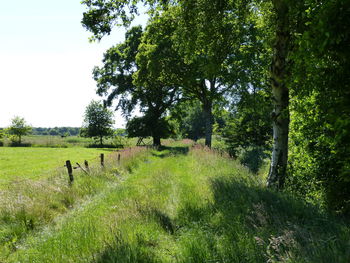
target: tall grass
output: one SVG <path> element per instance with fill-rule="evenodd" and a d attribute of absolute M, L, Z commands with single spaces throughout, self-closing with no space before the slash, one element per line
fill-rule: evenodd
<path fill-rule="evenodd" d="M 68 176 L 64 170 L 57 170 L 50 176 L 40 180 L 22 179 L 18 181 L 13 181 L 0 191 L 0 262 L 19 248 L 26 238 L 39 232 L 46 226 L 54 224 L 63 215 L 78 208 L 82 205 L 102 192 L 116 186 L 121 181 L 124 174 L 128 173 L 138 163 L 136 160 L 142 158 L 146 153 L 145 149 L 135 148 L 121 152 L 121 161 L 118 163 L 117 153 L 112 154 L 107 157 L 103 169 L 98 162 L 91 162 L 89 175 L 79 170 L 74 170 L 74 182 L 71 186 L 68 182 Z"/>
<path fill-rule="evenodd" d="M 124 174 L 117 168 L 110 168 L 110 174 L 106 173 L 108 187 L 104 187 L 98 194 L 92 194 L 88 200 L 78 205 L 74 205 L 70 212 L 60 217 L 40 232 L 31 233 L 14 247 L 10 254 L 2 260 L 6 262 L 154 262 L 315 262 L 349 262 L 350 258 L 349 227 L 346 223 L 287 193 L 279 193 L 266 189 L 256 175 L 251 174 L 247 168 L 232 160 L 205 148 L 179 145 L 175 147 L 164 147 L 159 151 L 154 150 L 145 155 L 132 155 L 132 150 L 126 150 L 125 154 L 135 156 L 124 160 Z M 110 163 L 114 165 L 117 160 L 111 158 Z M 114 176 L 120 180 L 114 183 Z"/>

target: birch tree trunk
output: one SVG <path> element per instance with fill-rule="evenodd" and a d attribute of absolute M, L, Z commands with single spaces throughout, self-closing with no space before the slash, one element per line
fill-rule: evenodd
<path fill-rule="evenodd" d="M 271 68 L 271 81 L 274 109 L 271 115 L 273 124 L 273 148 L 270 168 L 267 181 L 267 186 L 281 189 L 284 185 L 286 174 L 288 155 L 288 144 L 289 122 L 289 92 L 286 79 L 287 80 L 288 75 L 287 68 L 287 59 L 290 46 L 290 35 L 288 13 L 288 7 L 285 0 L 272 0 L 277 17 L 276 26 L 276 35 L 273 58 Z"/>

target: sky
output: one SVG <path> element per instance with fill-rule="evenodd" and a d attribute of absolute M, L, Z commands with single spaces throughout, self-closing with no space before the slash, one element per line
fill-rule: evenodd
<path fill-rule="evenodd" d="M 105 36 L 100 42 L 89 43 L 88 39 L 92 34 L 86 31 L 81 24 L 82 15 L 85 9 L 79 0 L 20 0 L 12 1 L 0 0 L 0 128 L 9 126 L 14 116 L 24 117 L 27 122 L 34 127 L 46 127 L 65 126 L 78 127 L 82 125 L 84 112 L 86 107 L 92 99 L 98 100 L 102 99 L 96 95 L 96 84 L 92 77 L 92 70 L 95 65 L 100 65 L 104 51 L 114 45 L 123 41 L 125 30 L 121 28 L 115 29 L 110 36 Z M 115 112 L 115 127 L 122 127 L 126 124 L 119 112 Z M 144 15 L 136 19 L 135 24 L 145 24 L 146 16 Z"/>

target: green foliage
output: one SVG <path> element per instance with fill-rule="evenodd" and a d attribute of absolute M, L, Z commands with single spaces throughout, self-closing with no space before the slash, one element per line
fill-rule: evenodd
<path fill-rule="evenodd" d="M 233 105 L 233 112 L 227 121 L 227 125 L 223 130 L 223 136 L 226 140 L 230 155 L 236 156 L 240 148 L 244 149 L 248 147 L 267 148 L 269 147 L 272 135 L 271 119 L 270 115 L 271 109 L 269 97 L 263 90 L 254 90 L 241 93 L 239 101 Z"/>
<path fill-rule="evenodd" d="M 94 78 L 97 83 L 97 94 L 101 96 L 106 96 L 106 105 L 111 106 L 113 101 L 117 99 L 117 109 L 121 109 L 124 115 L 129 115 L 139 101 L 141 96 L 144 94 L 141 88 L 138 89 L 133 83 L 133 75 L 137 68 L 135 59 L 141 39 L 142 33 L 142 29 L 140 25 L 132 28 L 125 33 L 125 41 L 112 47 L 105 52 L 103 56 L 103 67 L 94 67 L 93 74 Z"/>
<path fill-rule="evenodd" d="M 188 138 L 196 141 L 201 138 L 205 137 L 205 119 L 202 108 L 199 103 L 195 101 L 193 102 L 187 102 L 189 101 L 178 104 L 171 112 L 171 118 L 176 119 L 178 126 L 179 135 L 183 138 Z"/>
<path fill-rule="evenodd" d="M 26 121 L 22 118 L 18 116 L 15 116 L 11 121 L 11 125 L 7 128 L 7 132 L 10 136 L 9 137 L 11 141 L 15 144 L 16 144 L 20 145 L 22 141 L 22 137 L 28 134 L 32 131 L 32 127 L 26 123 Z"/>
<path fill-rule="evenodd" d="M 305 26 L 301 31 L 296 40 L 298 47 L 293 54 L 295 65 L 293 69 L 292 95 L 293 99 L 291 105 L 292 112 L 291 125 L 291 155 L 289 177 L 289 187 L 294 191 L 316 202 L 321 202 L 329 209 L 346 214 L 350 214 L 350 182 L 349 178 L 350 172 L 350 106 L 350 70 L 349 31 L 345 29 L 350 26 L 350 7 L 348 2 L 339 0 L 322 3 L 308 2 L 303 14 Z"/>
<path fill-rule="evenodd" d="M 90 137 L 94 138 L 99 141 L 100 145 L 104 144 L 103 143 L 103 137 L 109 137 L 113 135 L 113 131 L 112 127 L 114 123 L 113 116 L 113 112 L 105 108 L 103 104 L 97 101 L 92 101 L 87 107 L 85 113 L 83 126 L 81 130 L 81 136 L 86 137 Z"/>
<path fill-rule="evenodd" d="M 103 67 L 96 67 L 94 70 L 94 77 L 97 82 L 98 88 L 97 93 L 102 96 L 107 95 L 106 105 L 111 105 L 112 101 L 117 100 L 118 102 L 117 108 L 121 108 L 125 116 L 129 116 L 137 104 L 140 108 L 140 112 L 144 113 L 144 118 L 138 119 L 138 121 L 148 121 L 154 118 L 155 124 L 151 126 L 149 122 L 142 125 L 148 129 L 147 134 L 153 134 L 155 140 L 159 143 L 160 137 L 164 132 L 157 129 L 168 129 L 160 126 L 163 122 L 165 113 L 178 97 L 178 88 L 168 85 L 161 78 L 158 71 L 152 71 L 153 65 L 164 64 L 158 61 L 163 59 L 165 54 L 169 54 L 169 50 L 165 48 L 169 45 L 167 39 L 154 34 L 155 25 L 149 24 L 144 34 L 141 27 L 134 27 L 127 32 L 125 41 L 111 48 L 104 54 Z M 164 25 L 165 31 L 167 25 Z"/>
<path fill-rule="evenodd" d="M 56 136 L 54 135 L 69 136 L 77 136 L 79 133 L 80 128 L 76 127 L 59 127 L 49 128 L 37 127 L 33 127 L 32 130 L 32 134 L 35 135 L 51 135 Z"/>
<path fill-rule="evenodd" d="M 0 147 L 4 145 L 3 138 L 4 140 L 5 135 L 5 131 L 4 130 L 0 128 Z"/>
<path fill-rule="evenodd" d="M 163 118 L 156 120 L 150 116 L 146 115 L 141 117 L 135 117 L 128 121 L 126 127 L 126 131 L 129 137 L 148 137 L 150 136 L 156 138 L 168 138 L 175 134 L 174 128 L 169 121 L 165 118 Z"/>
<path fill-rule="evenodd" d="M 237 149 L 237 158 L 240 162 L 242 164 L 249 168 L 249 169 L 252 173 L 256 174 L 263 165 L 265 160 L 265 159 L 269 157 L 269 154 L 266 153 L 266 148 L 262 146 L 258 146 L 254 145 L 255 146 L 251 146 L 244 148 Z"/>

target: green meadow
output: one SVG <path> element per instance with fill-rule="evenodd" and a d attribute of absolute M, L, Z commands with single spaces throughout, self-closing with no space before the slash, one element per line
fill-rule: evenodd
<path fill-rule="evenodd" d="M 68 186 L 66 175 L 62 173 L 40 181 L 40 186 L 28 182 L 20 187 L 13 189 L 17 194 L 13 201 L 15 205 L 2 204 L 0 222 L 0 262 L 147 262 L 238 262 L 307 262 L 344 263 L 350 261 L 350 229 L 347 223 L 292 195 L 267 189 L 260 178 L 234 160 L 202 147 L 175 143 L 157 150 L 148 150 L 144 148 L 133 148 L 121 152 L 121 163 L 116 162 L 118 156 L 112 153 L 107 159 L 105 169 L 95 167 L 88 176 L 78 171 L 73 185 Z M 1 201 L 14 195 L 13 192 L 3 193 Z"/>
<path fill-rule="evenodd" d="M 71 160 L 73 164 L 76 162 L 82 164 L 85 160 L 97 162 L 100 153 L 109 153 L 112 151 L 108 149 L 84 148 L 56 148 L 34 147 L 0 147 L 0 186 L 14 180 L 29 179 L 40 178 L 44 176 L 49 176 L 51 173 L 59 168 L 64 166 L 66 160 Z"/>

